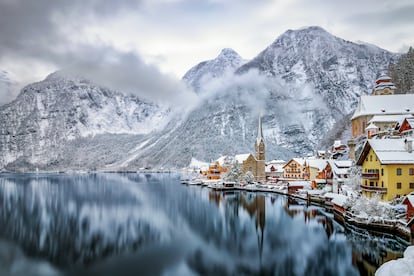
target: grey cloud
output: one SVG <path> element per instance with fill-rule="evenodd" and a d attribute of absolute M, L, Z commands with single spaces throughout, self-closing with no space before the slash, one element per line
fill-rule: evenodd
<path fill-rule="evenodd" d="M 147 65 L 136 53 L 119 51 L 110 45 L 96 44 L 74 43 L 65 31 L 68 26 L 81 26 L 94 20 L 115 15 L 119 11 L 139 7 L 140 2 L 131 0 L 115 1 L 106 0 L 102 1 L 62 1 L 46 0 L 32 1 L 28 0 L 12 1 L 0 0 L 0 31 L 1 35 L 0 50 L 0 63 L 3 56 L 13 56 L 22 63 L 26 59 L 36 60 L 41 63 L 49 64 L 59 69 L 66 70 L 90 79 L 99 84 L 121 91 L 137 94 L 144 98 L 176 104 L 189 105 L 196 101 L 195 94 L 185 88 L 179 80 L 161 73 L 155 66 Z"/>
<path fill-rule="evenodd" d="M 385 8 L 381 11 L 359 12 L 353 15 L 348 18 L 349 22 L 356 24 L 363 24 L 364 26 L 368 26 L 376 28 L 379 28 L 378 31 L 384 30 L 386 28 L 394 28 L 402 25 L 414 27 L 414 16 L 413 18 L 414 10 L 414 4 L 409 5 L 401 6 L 396 6 Z"/>

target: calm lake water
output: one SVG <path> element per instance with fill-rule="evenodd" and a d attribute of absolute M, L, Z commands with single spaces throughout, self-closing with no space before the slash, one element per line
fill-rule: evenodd
<path fill-rule="evenodd" d="M 332 216 L 320 208 L 306 205 L 281 195 L 245 192 L 214 192 L 201 186 L 186 186 L 179 183 L 179 176 L 174 174 L 132 174 L 0 174 L 0 275 L 361 275 L 372 274 L 382 262 L 401 256 L 407 245 L 390 238 L 375 236 L 364 231 L 345 229 L 332 220 Z"/>

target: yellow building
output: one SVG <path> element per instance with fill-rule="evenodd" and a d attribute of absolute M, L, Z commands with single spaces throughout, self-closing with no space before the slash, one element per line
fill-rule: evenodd
<path fill-rule="evenodd" d="M 404 139 L 371 139 L 366 142 L 358 160 L 356 164 L 362 166 L 361 187 L 363 194 L 368 197 L 371 197 L 377 193 L 381 194 L 381 200 L 386 201 L 390 201 L 396 197 L 400 197 L 414 191 L 414 154 L 412 150 L 412 138 Z"/>
<path fill-rule="evenodd" d="M 304 179 L 305 167 L 306 160 L 301 158 L 293 158 L 283 167 L 284 171 L 283 177 L 285 178 L 294 179 Z"/>

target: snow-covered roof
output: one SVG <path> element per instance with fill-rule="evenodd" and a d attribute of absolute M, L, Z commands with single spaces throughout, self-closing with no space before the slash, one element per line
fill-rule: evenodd
<path fill-rule="evenodd" d="M 291 161 L 295 161 L 295 162 L 299 163 L 300 166 L 303 166 L 305 163 L 306 159 L 302 158 L 292 158 L 292 159 L 287 162 L 287 163 L 283 165 L 283 168 L 287 166 Z"/>
<path fill-rule="evenodd" d="M 368 147 L 372 148 L 377 156 L 381 164 L 414 164 L 414 151 L 408 152 L 405 147 L 405 141 L 410 139 L 412 144 L 412 139 L 408 138 L 402 139 L 372 139 L 368 140 L 360 157 L 357 164 L 362 164 L 363 161 L 368 153 Z"/>
<path fill-rule="evenodd" d="M 342 207 L 345 203 L 347 199 L 347 196 L 341 194 L 331 193 L 326 193 L 325 196 L 327 198 L 332 198 L 331 202 L 336 205 Z"/>
<path fill-rule="evenodd" d="M 387 76 L 388 75 L 384 75 L 380 77 L 376 80 L 376 83 L 380 81 L 391 81 L 391 77 Z"/>
<path fill-rule="evenodd" d="M 406 117 L 405 119 L 411 128 L 414 128 L 414 117 Z"/>
<path fill-rule="evenodd" d="M 269 164 L 265 166 L 265 172 L 271 172 L 271 167 L 274 167 L 275 171 L 275 172 L 279 172 L 280 173 L 284 171 L 283 169 L 283 165 L 279 164 Z"/>
<path fill-rule="evenodd" d="M 235 156 L 235 160 L 240 164 L 247 160 L 248 158 L 251 154 L 240 154 Z"/>
<path fill-rule="evenodd" d="M 350 174 L 349 173 L 349 169 L 352 165 L 352 160 L 328 160 L 328 161 L 335 176 L 346 175 Z"/>
<path fill-rule="evenodd" d="M 198 160 L 192 157 L 191 161 L 189 165 L 190 168 L 193 168 L 202 169 L 207 167 L 208 169 L 208 163 Z"/>
<path fill-rule="evenodd" d="M 410 202 L 411 206 L 414 206 L 414 195 L 412 194 L 408 194 L 410 195 L 406 195 L 405 198 Z"/>
<path fill-rule="evenodd" d="M 374 90 L 376 91 L 381 90 L 387 87 L 389 87 L 391 89 L 395 90 L 396 88 L 394 84 L 395 83 L 393 83 L 389 81 L 387 82 L 381 82 L 375 86 Z"/>
<path fill-rule="evenodd" d="M 343 145 L 345 145 L 340 141 L 342 140 L 335 140 L 333 146 L 335 147 L 339 147 Z"/>
<path fill-rule="evenodd" d="M 220 157 L 215 161 L 219 163 L 219 165 L 223 166 L 225 163 L 231 161 L 229 162 L 233 161 L 233 158 L 230 156 L 222 156 Z"/>
<path fill-rule="evenodd" d="M 306 160 L 303 158 L 293 158 L 293 160 L 300 164 L 302 166 L 303 166 Z"/>
<path fill-rule="evenodd" d="M 308 181 L 289 181 L 289 186 L 292 187 L 299 187 L 304 186 L 302 187 L 310 186 L 310 182 Z"/>
<path fill-rule="evenodd" d="M 410 114 L 414 113 L 414 94 L 399 94 L 395 95 L 383 95 L 379 96 L 371 95 L 365 95 L 361 96 L 360 100 L 352 118 L 353 119 L 366 115 L 397 115 Z"/>
<path fill-rule="evenodd" d="M 375 115 L 372 119 L 368 121 L 369 125 L 371 123 L 379 123 L 392 122 L 396 122 L 400 123 L 406 118 L 411 116 L 410 114 L 406 114 L 404 115 Z"/>
<path fill-rule="evenodd" d="M 273 160 L 267 163 L 270 165 L 271 164 L 275 165 L 279 164 L 283 165 L 287 163 L 286 162 L 285 160 Z"/>
<path fill-rule="evenodd" d="M 310 167 L 319 169 L 318 170 L 318 171 L 322 171 L 326 166 L 327 162 L 327 160 L 323 159 L 308 159 L 307 161 L 307 165 Z"/>
<path fill-rule="evenodd" d="M 352 166 L 353 165 L 353 161 L 351 160 L 335 160 L 334 162 L 337 167 L 342 168 L 348 168 Z"/>
<path fill-rule="evenodd" d="M 370 123 L 365 129 L 366 130 L 378 129 L 378 128 L 374 123 Z"/>

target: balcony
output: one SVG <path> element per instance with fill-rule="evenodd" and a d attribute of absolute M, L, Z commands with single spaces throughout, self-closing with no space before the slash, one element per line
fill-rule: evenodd
<path fill-rule="evenodd" d="M 370 192 L 387 193 L 387 188 L 385 187 L 370 186 L 364 185 L 360 185 L 361 189 L 364 191 Z"/>
<path fill-rule="evenodd" d="M 361 176 L 363 179 L 378 180 L 379 178 L 379 172 L 365 172 L 361 174 Z"/>

